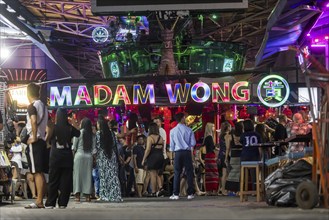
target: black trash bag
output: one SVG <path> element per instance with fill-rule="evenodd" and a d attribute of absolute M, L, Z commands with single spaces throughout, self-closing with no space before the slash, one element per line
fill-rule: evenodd
<path fill-rule="evenodd" d="M 300 160 L 296 162 L 288 164 L 281 169 L 278 169 L 270 175 L 265 179 L 266 201 L 268 205 L 283 206 L 297 206 L 295 196 L 296 198 L 296 191 L 299 184 L 304 181 L 310 181 L 312 174 L 312 167 L 309 163 L 304 160 Z"/>
<path fill-rule="evenodd" d="M 299 160 L 291 165 L 284 167 L 282 174 L 283 175 L 282 178 L 285 179 L 303 178 L 310 179 L 312 178 L 312 165 L 307 162 L 308 161 L 303 160 Z"/>
<path fill-rule="evenodd" d="M 280 206 L 297 206 L 295 198 L 296 192 L 298 185 L 302 182 L 306 180 L 304 179 L 276 179 L 271 185 L 266 188 L 266 200 L 267 204 L 271 205 Z"/>
<path fill-rule="evenodd" d="M 282 176 L 282 168 L 281 170 L 280 168 L 276 170 L 268 176 L 267 177 L 264 182 L 265 186 L 265 188 L 266 190 L 268 186 L 269 187 L 272 183 L 278 179 L 282 178 L 283 174 Z"/>

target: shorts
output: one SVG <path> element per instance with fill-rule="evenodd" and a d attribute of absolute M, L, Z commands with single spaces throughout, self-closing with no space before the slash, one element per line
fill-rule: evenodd
<path fill-rule="evenodd" d="M 29 145 L 26 150 L 26 153 L 28 161 L 30 171 L 32 174 L 39 173 L 48 173 L 49 163 L 49 152 L 47 149 L 47 145 L 45 141 L 41 139 L 38 140 L 38 141 L 34 143 Z"/>
<path fill-rule="evenodd" d="M 144 184 L 144 180 L 146 176 L 146 172 L 148 172 L 143 169 L 138 169 L 138 173 L 135 172 L 135 180 L 136 184 Z"/>

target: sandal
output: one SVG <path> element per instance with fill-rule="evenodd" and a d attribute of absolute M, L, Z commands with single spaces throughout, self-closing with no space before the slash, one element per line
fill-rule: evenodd
<path fill-rule="evenodd" d="M 208 193 L 200 191 L 199 191 L 195 193 L 197 194 L 195 195 L 200 196 L 204 196 Z"/>
<path fill-rule="evenodd" d="M 43 204 L 40 204 L 32 203 L 24 207 L 26 209 L 36 209 L 45 208 Z"/>
<path fill-rule="evenodd" d="M 80 202 L 80 193 L 76 193 L 75 196 L 74 202 L 75 201 L 76 202 Z"/>

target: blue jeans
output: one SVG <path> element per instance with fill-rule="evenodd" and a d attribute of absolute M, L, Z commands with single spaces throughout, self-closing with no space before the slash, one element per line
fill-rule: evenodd
<path fill-rule="evenodd" d="M 175 151 L 174 166 L 174 181 L 173 194 L 178 196 L 180 192 L 180 179 L 183 168 L 185 167 L 185 170 L 187 178 L 188 187 L 187 191 L 188 195 L 190 195 L 194 194 L 194 183 L 193 178 L 194 178 L 192 157 L 191 152 L 191 150 L 183 150 L 181 151 Z"/>
<path fill-rule="evenodd" d="M 97 167 L 95 168 L 93 168 L 92 172 L 93 182 L 95 190 L 95 193 L 98 197 L 99 193 L 100 183 L 98 169 Z"/>

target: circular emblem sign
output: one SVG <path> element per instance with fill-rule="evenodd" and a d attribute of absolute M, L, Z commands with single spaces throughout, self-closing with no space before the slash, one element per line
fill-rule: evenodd
<path fill-rule="evenodd" d="M 262 79 L 259 83 L 257 89 L 257 94 L 259 99 L 265 106 L 272 107 L 277 107 L 283 105 L 288 99 L 290 92 L 289 84 L 288 83 L 283 77 L 276 75 L 269 75 Z"/>
<path fill-rule="evenodd" d="M 106 28 L 102 27 L 97 27 L 93 30 L 92 35 L 92 37 L 95 42 L 98 43 L 103 43 L 107 41 L 109 36 L 108 30 Z"/>

